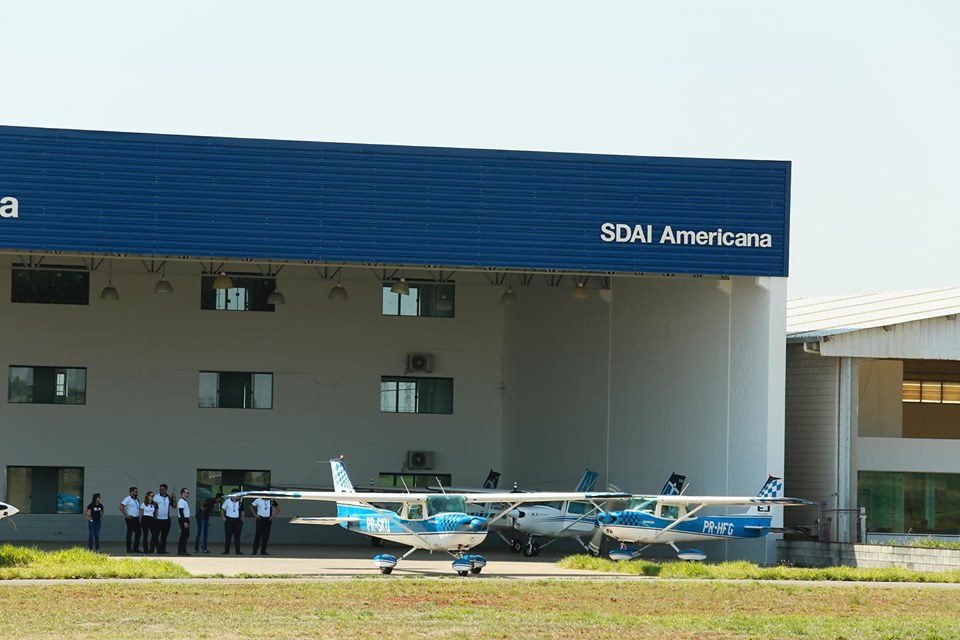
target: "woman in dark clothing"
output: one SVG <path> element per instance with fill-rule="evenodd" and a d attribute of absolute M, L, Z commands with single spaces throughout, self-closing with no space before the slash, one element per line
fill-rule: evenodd
<path fill-rule="evenodd" d="M 91 502 L 85 509 L 85 514 L 89 518 L 88 523 L 88 549 L 99 552 L 100 546 L 100 533 L 102 522 L 103 506 L 101 502 L 101 493 L 94 493 Z"/>
<path fill-rule="evenodd" d="M 148 554 L 155 553 L 157 549 L 158 525 L 156 517 L 157 504 L 153 497 L 155 493 L 148 491 L 145 496 L 144 501 L 141 505 L 141 528 L 143 532 L 143 546 L 144 552 Z"/>

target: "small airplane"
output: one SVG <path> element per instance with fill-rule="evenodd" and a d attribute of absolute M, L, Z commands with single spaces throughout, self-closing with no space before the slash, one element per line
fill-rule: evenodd
<path fill-rule="evenodd" d="M 417 550 L 446 552 L 454 557 L 453 569 L 458 575 L 479 574 L 487 562 L 482 555 L 466 553 L 485 539 L 491 525 L 522 504 L 537 502 L 580 500 L 592 502 L 598 507 L 604 500 L 629 498 L 629 494 L 612 492 L 533 492 L 525 493 L 493 492 L 471 493 L 357 493 L 349 477 L 341 456 L 330 461 L 335 491 L 255 491 L 237 492 L 228 497 L 260 497 L 272 499 L 298 499 L 336 502 L 337 517 L 297 517 L 290 524 L 338 525 L 348 530 L 410 546 L 409 550 L 398 558 L 390 554 L 379 554 L 372 560 L 383 574 L 390 574 L 398 563 Z M 467 504 L 502 503 L 500 511 L 484 517 L 467 513 Z M 399 511 L 378 507 L 375 503 L 400 503 Z"/>
<path fill-rule="evenodd" d="M 758 538 L 771 533 L 791 531 L 771 526 L 772 516 L 771 505 L 799 506 L 816 504 L 804 499 L 783 497 L 783 479 L 770 476 L 756 497 L 685 496 L 681 494 L 662 496 L 632 496 L 623 510 L 600 513 L 597 518 L 603 533 L 619 541 L 622 547 L 609 552 L 612 560 L 629 560 L 638 557 L 643 550 L 654 544 L 666 544 L 672 546 L 680 560 L 702 560 L 706 558 L 705 552 L 693 549 L 680 550 L 676 544 L 682 542 L 724 540 L 743 538 Z M 749 504 L 750 508 L 746 513 L 731 515 L 697 516 L 700 511 L 709 506 L 728 506 Z M 645 545 L 641 547 L 627 547 L 628 543 Z"/>
<path fill-rule="evenodd" d="M 502 532 L 498 534 L 511 546 L 512 551 L 522 552 L 524 557 L 537 556 L 542 548 L 561 538 L 574 538 L 590 555 L 600 556 L 600 539 L 603 533 L 598 531 L 599 524 L 596 517 L 599 509 L 584 502 L 564 501 L 532 506 L 512 510 L 508 515 L 513 521 L 514 530 L 527 535 L 526 543 L 516 537 L 508 541 Z M 681 491 L 686 477 L 673 473 L 661 491 L 661 495 L 678 495 Z M 579 492 L 592 491 L 598 477 L 598 472 L 587 469 L 575 490 Z M 537 541 L 538 536 L 553 539 L 542 544 Z M 588 541 L 583 540 L 587 536 L 594 536 Z"/>
<path fill-rule="evenodd" d="M 19 509 L 9 504 L 0 501 L 0 520 L 12 516 L 19 512 Z"/>

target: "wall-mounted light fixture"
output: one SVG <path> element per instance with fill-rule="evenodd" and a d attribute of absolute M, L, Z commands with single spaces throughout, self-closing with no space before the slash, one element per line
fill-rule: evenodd
<path fill-rule="evenodd" d="M 409 285 L 403 276 L 400 279 L 394 282 L 391 286 L 390 291 L 402 295 L 409 295 L 410 291 Z"/>
<path fill-rule="evenodd" d="M 584 300 L 590 298 L 590 294 L 589 290 L 585 287 L 585 280 L 579 279 L 571 295 L 575 299 L 580 300 Z"/>
<path fill-rule="evenodd" d="M 286 302 L 285 297 L 279 289 L 275 288 L 273 292 L 268 296 L 267 300 L 267 304 L 276 305 L 285 304 Z"/>

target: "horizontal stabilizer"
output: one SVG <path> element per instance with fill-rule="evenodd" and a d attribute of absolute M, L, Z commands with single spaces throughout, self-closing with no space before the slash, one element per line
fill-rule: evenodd
<path fill-rule="evenodd" d="M 296 517 L 291 520 L 289 524 L 335 525 L 359 523 L 360 518 L 356 517 Z"/>

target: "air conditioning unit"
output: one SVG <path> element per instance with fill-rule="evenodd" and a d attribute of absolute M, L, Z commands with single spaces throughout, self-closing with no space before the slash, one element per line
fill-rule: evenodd
<path fill-rule="evenodd" d="M 411 470 L 429 470 L 434 468 L 434 452 L 432 451 L 410 450 L 412 451 L 407 451 L 407 468 Z"/>
<path fill-rule="evenodd" d="M 406 373 L 431 373 L 434 369 L 434 358 L 432 354 L 414 353 L 408 353 L 406 363 Z"/>

